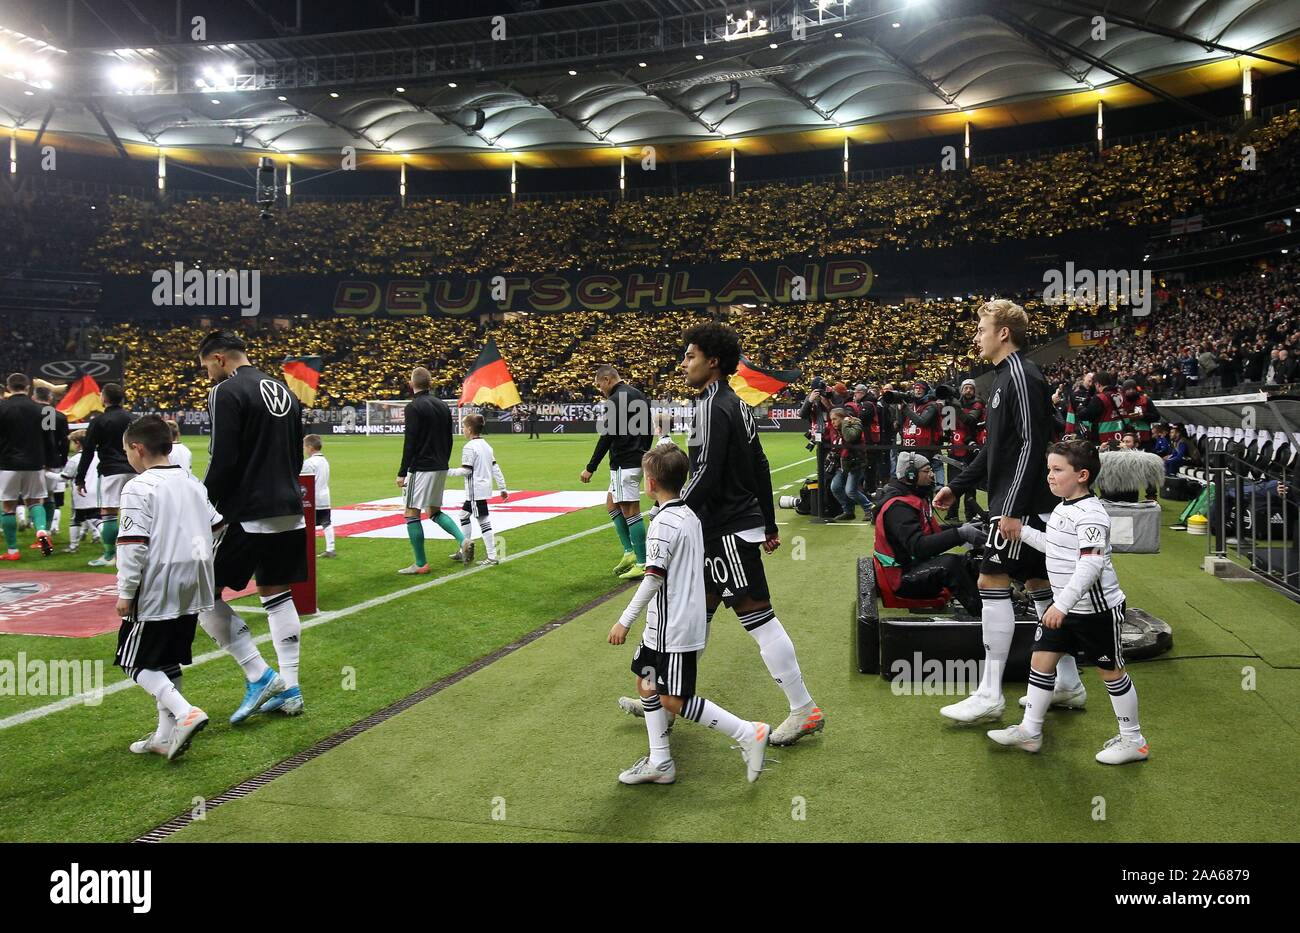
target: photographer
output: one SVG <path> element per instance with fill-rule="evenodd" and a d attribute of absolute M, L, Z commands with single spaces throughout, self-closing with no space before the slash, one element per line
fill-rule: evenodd
<path fill-rule="evenodd" d="M 980 524 L 969 522 L 956 528 L 945 528 L 934 518 L 931 500 L 935 490 L 934 470 L 924 455 L 905 451 L 900 454 L 894 479 L 887 485 L 875 518 L 875 558 L 878 565 L 878 585 L 882 593 L 913 599 L 935 598 L 945 588 L 949 589 L 968 613 L 979 617 L 981 613 L 976 564 L 969 553 L 944 553 L 964 543 L 976 548 L 984 543 L 987 532 Z"/>
<path fill-rule="evenodd" d="M 1122 391 L 1121 412 L 1128 430 L 1134 433 L 1137 444 L 1137 448 L 1144 451 L 1149 450 L 1152 438 L 1152 425 L 1158 418 L 1155 406 L 1145 392 L 1139 387 L 1135 379 L 1128 379 L 1123 382 Z"/>
<path fill-rule="evenodd" d="M 835 460 L 839 466 L 829 484 L 832 492 L 842 507 L 842 512 L 833 521 L 845 522 L 854 521 L 854 503 L 863 508 L 863 521 L 873 521 L 873 506 L 871 500 L 861 489 L 864 484 L 863 475 L 867 462 L 867 451 L 866 438 L 861 419 L 848 415 L 845 408 L 834 408 L 831 413 L 830 429 L 833 442 L 834 457 L 828 457 L 827 470 Z"/>
<path fill-rule="evenodd" d="M 804 435 L 809 441 L 806 449 L 816 451 L 817 473 L 820 480 L 817 506 L 814 510 L 815 516 L 823 519 L 825 512 L 820 496 L 830 478 L 826 461 L 826 433 L 829 422 L 829 415 L 833 406 L 827 394 L 824 380 L 816 376 L 811 382 L 811 390 L 800 410 L 800 418 L 808 421 L 808 429 Z"/>
<path fill-rule="evenodd" d="M 856 409 L 857 415 L 863 426 L 866 457 L 863 480 L 870 494 L 889 481 L 892 463 L 888 462 L 887 451 L 880 449 L 884 438 L 882 424 L 885 417 L 882 408 L 872 387 L 865 384 L 855 386 L 854 397 L 845 407 L 850 411 Z"/>
<path fill-rule="evenodd" d="M 971 463 L 978 452 L 986 416 L 985 404 L 977 394 L 975 380 L 966 378 L 961 385 L 961 393 L 954 403 L 955 423 L 951 438 L 951 457 L 965 465 Z M 983 514 L 973 488 L 951 507 L 946 517 L 949 522 L 959 520 L 961 503 L 965 503 L 967 519 L 972 521 Z"/>
<path fill-rule="evenodd" d="M 939 483 L 943 483 L 943 465 L 937 459 L 943 443 L 942 402 L 936 398 L 928 382 L 918 379 L 913 385 L 911 394 L 907 399 L 902 411 L 901 446 L 904 452 L 912 451 L 924 455 L 931 463 Z"/>

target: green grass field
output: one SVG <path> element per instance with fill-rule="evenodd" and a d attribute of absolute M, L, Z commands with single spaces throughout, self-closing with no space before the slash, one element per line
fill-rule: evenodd
<path fill-rule="evenodd" d="M 779 511 L 784 547 L 765 561 L 777 612 L 798 647 L 805 678 L 828 719 L 824 734 L 782 750 L 757 785 L 745 783 L 742 762 L 725 737 L 687 722 L 671 737 L 680 775 L 676 786 L 623 787 L 616 774 L 645 752 L 644 724 L 618 712 L 614 700 L 632 687 L 627 667 L 633 645 L 610 647 L 604 637 L 631 592 L 614 597 L 248 796 L 215 809 L 173 837 L 176 841 L 288 840 L 1293 840 L 1300 723 L 1300 615 L 1295 604 L 1259 583 L 1224 583 L 1198 569 L 1206 541 L 1165 529 L 1161 555 L 1118 555 L 1117 568 L 1131 603 L 1169 621 L 1176 634 L 1173 654 L 1131 667 L 1153 756 L 1146 764 L 1107 769 L 1091 757 L 1116 728 L 1105 692 L 1088 671 L 1089 710 L 1050 714 L 1044 752 L 1037 757 L 992 746 L 981 729 L 950 726 L 936 712 L 950 697 L 894 695 L 886 681 L 854 672 L 850 620 L 856 558 L 870 550 L 871 529 L 861 524 L 825 526 Z M 128 840 L 411 693 L 620 588 L 608 571 L 620 554 L 603 508 L 597 507 L 507 532 L 510 558 L 498 567 L 463 572 L 434 545 L 429 556 L 442 582 L 394 575 L 411 558 L 405 540 L 339 539 L 340 559 L 318 564 L 320 608 L 328 620 L 304 631 L 302 679 L 308 712 L 296 719 L 257 717 L 235 730 L 225 722 L 243 692 L 236 666 L 224 657 L 187 669 L 184 690 L 214 721 L 177 764 L 131 755 L 125 746 L 153 727 L 153 701 L 135 687 L 13 726 L 8 718 L 52 703 L 51 697 L 0 697 L 0 840 Z M 767 675 L 753 642 L 723 609 L 702 662 L 699 691 L 744 717 L 780 721 L 785 698 Z M 512 488 L 576 489 L 593 437 L 491 437 Z M 335 506 L 393 496 L 400 438 L 328 438 Z M 109 683 L 121 677 L 111 665 L 115 634 L 78 640 L 0 635 L 0 658 L 102 658 Z M 811 467 L 799 435 L 764 437 L 777 487 L 797 482 Z M 81 571 L 94 550 L 50 558 L 41 567 Z M 358 611 L 339 612 L 386 595 L 395 598 Z M 204 445 L 194 442 L 196 472 L 202 472 Z M 262 615 L 248 615 L 255 632 L 266 632 Z M 1008 685 L 1008 716 L 1021 688 Z M 213 647 L 200 632 L 195 656 Z"/>

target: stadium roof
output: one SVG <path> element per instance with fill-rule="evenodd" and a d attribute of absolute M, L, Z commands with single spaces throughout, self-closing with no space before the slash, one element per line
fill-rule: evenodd
<path fill-rule="evenodd" d="M 59 50 L 10 33 L 0 43 L 23 53 L 0 67 L 0 107 L 24 143 L 40 136 L 77 148 L 114 148 L 123 155 L 157 153 L 213 164 L 245 163 L 256 154 L 281 153 L 312 162 L 336 161 L 341 147 L 354 146 L 362 164 L 389 165 L 403 154 L 433 168 L 607 164 L 653 143 L 669 158 L 704 158 L 729 150 L 762 154 L 959 132 L 968 119 L 976 129 L 1086 114 L 1098 104 L 1125 106 L 1190 95 L 1238 83 L 1246 63 L 1262 76 L 1293 66 L 1300 56 L 1300 4 L 1290 0 L 1139 0 L 1111 10 L 1083 0 L 772 0 L 732 6 L 701 0 L 619 0 L 508 16 L 505 37 L 494 38 L 491 18 L 317 35 L 290 35 L 241 42 L 156 44 L 147 48 Z M 1104 39 L 1092 20 L 1105 17 Z"/>

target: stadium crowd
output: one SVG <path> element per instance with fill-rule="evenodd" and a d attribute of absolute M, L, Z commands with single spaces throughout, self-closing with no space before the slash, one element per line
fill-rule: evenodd
<path fill-rule="evenodd" d="M 1049 382 L 1076 385 L 1089 373 L 1111 371 L 1121 380 L 1132 378 L 1147 390 L 1164 395 L 1182 396 L 1190 389 L 1233 389 L 1243 385 L 1282 386 L 1300 381 L 1300 263 L 1291 257 L 1263 269 L 1253 266 L 1235 276 L 1168 291 L 1147 318 L 1121 317 L 1114 329 L 1100 329 L 1107 336 L 1104 345 L 1084 348 L 1044 370 Z"/>
<path fill-rule="evenodd" d="M 391 199 L 298 200 L 267 223 L 250 199 L 194 198 L 161 203 L 120 195 L 101 200 L 47 193 L 10 195 L 0 201 L 11 234 L 0 247 L 0 263 L 7 267 L 63 269 L 125 274 L 148 272 L 179 260 L 196 265 L 258 269 L 275 274 L 401 274 L 601 268 L 614 270 L 647 265 L 788 258 L 808 254 L 859 254 L 880 248 L 917 249 L 1058 235 L 1069 231 L 1148 226 L 1188 214 L 1284 194 L 1300 187 L 1300 112 L 1292 110 L 1235 136 L 1229 128 L 1188 130 L 1106 149 L 1098 155 L 1083 147 L 1048 154 L 1016 156 L 963 171 L 916 170 L 857 185 L 754 183 L 731 197 L 711 188 L 619 200 L 600 197 L 521 199 L 512 209 L 504 196 L 464 200 L 412 199 L 404 209 Z M 1258 169 L 1242 171 L 1238 147 L 1247 143 L 1257 147 Z"/>

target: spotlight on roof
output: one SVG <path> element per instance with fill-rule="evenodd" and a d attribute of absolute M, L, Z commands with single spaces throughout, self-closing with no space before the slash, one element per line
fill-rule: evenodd
<path fill-rule="evenodd" d="M 572 69 L 571 68 L 568 72 L 569 76 L 575 76 L 577 75 L 577 71 Z"/>
<path fill-rule="evenodd" d="M 331 98 L 336 99 L 340 96 L 338 92 L 330 92 L 329 95 Z"/>
<path fill-rule="evenodd" d="M 702 61 L 704 58 L 703 54 L 696 54 L 694 58 L 698 61 Z"/>
<path fill-rule="evenodd" d="M 399 86 L 394 89 L 398 93 L 405 93 L 406 88 Z"/>
<path fill-rule="evenodd" d="M 453 82 L 448 82 L 448 87 L 453 89 L 458 87 L 458 86 L 457 82 L 451 81 Z"/>

